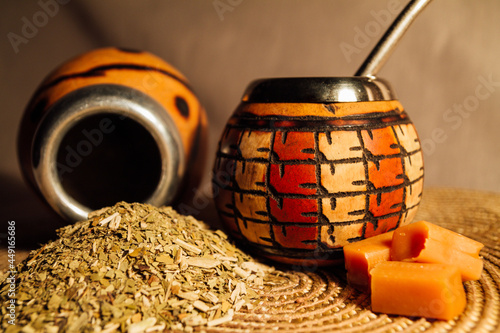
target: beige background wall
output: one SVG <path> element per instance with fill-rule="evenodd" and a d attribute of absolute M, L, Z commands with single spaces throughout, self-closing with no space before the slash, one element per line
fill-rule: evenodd
<path fill-rule="evenodd" d="M 0 102 L 0 189 L 0 214 L 3 220 L 46 216 L 41 206 L 22 182 L 15 152 L 15 144 L 19 121 L 27 101 L 45 75 L 65 60 L 93 48 L 112 45 L 147 50 L 165 59 L 186 75 L 208 111 L 211 134 L 208 166 L 212 164 L 216 143 L 224 125 L 249 82 L 258 77 L 292 76 L 351 76 L 395 16 L 392 12 L 401 10 L 407 1 L 389 0 L 364 1 L 342 0 L 276 0 L 138 1 L 60 0 L 59 8 L 43 6 L 56 0 L 27 1 L 1 1 L 0 6 Z M 500 0 L 435 0 L 416 21 L 378 76 L 390 80 L 417 128 L 424 146 L 426 171 L 425 186 L 449 186 L 500 192 Z M 13 45 L 9 39 L 12 33 L 22 37 L 25 21 L 40 24 L 21 44 Z"/>

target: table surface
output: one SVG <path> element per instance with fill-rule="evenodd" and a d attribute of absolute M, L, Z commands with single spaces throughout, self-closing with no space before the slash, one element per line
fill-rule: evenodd
<path fill-rule="evenodd" d="M 295 332 L 312 332 L 341 330 L 355 332 L 400 330 L 404 332 L 443 330 L 454 332 L 498 332 L 500 312 L 500 193 L 495 193 L 445 188 L 431 188 L 425 190 L 422 202 L 415 220 L 426 220 L 440 225 L 482 242 L 485 246 L 481 253 L 484 261 L 484 270 L 480 280 L 466 282 L 467 306 L 463 314 L 456 319 L 448 322 L 429 320 L 424 318 L 391 316 L 371 312 L 369 306 L 369 296 L 358 292 L 346 285 L 341 268 L 327 268 L 315 271 L 289 271 L 283 268 L 281 282 L 265 289 L 257 305 L 251 310 L 241 310 L 235 314 L 233 321 L 220 327 L 211 327 L 210 331 L 224 332 L 263 331 L 275 330 Z M 0 268 L 5 268 L 8 263 L 6 248 L 0 248 Z M 19 262 L 28 256 L 30 249 L 16 249 L 16 261 Z"/>

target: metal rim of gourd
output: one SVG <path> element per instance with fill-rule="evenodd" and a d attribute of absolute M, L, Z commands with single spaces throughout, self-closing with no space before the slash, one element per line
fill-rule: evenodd
<path fill-rule="evenodd" d="M 382 101 L 397 100 L 394 90 L 388 82 L 383 79 L 379 78 L 364 76 L 357 77 L 300 77 L 278 78 L 271 78 L 255 80 L 249 85 L 242 98 L 243 102 L 258 103 L 332 103 L 349 102 Z"/>
<path fill-rule="evenodd" d="M 32 167 L 36 184 L 45 199 L 52 208 L 66 219 L 74 221 L 87 219 L 88 213 L 93 210 L 78 202 L 66 192 L 59 179 L 56 162 L 57 154 L 64 136 L 76 123 L 87 117 L 105 112 L 127 117 L 144 127 L 151 135 L 157 144 L 161 159 L 161 173 L 159 182 L 154 191 L 146 201 L 146 203 L 159 206 L 170 202 L 178 190 L 179 184 L 184 172 L 185 160 L 180 135 L 173 121 L 163 107 L 156 101 L 142 92 L 125 86 L 110 84 L 103 84 L 81 88 L 64 96 L 53 105 L 42 120 L 35 134 L 32 149 L 33 163 Z"/>

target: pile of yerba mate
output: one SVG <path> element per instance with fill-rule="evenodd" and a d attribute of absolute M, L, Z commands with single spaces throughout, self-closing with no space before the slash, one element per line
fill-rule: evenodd
<path fill-rule="evenodd" d="M 272 272 L 272 268 L 256 262 L 232 245 L 223 232 L 210 230 L 207 226 L 192 217 L 180 215 L 170 207 L 157 208 L 149 205 L 120 203 L 112 207 L 102 209 L 89 215 L 89 220 L 70 225 L 58 230 L 59 238 L 32 252 L 28 258 L 18 266 L 16 321 L 16 326 L 9 325 L 6 320 L 2 320 L 2 328 L 18 332 L 24 325 L 23 332 L 94 332 L 150 332 L 168 330 L 192 331 L 195 326 L 217 326 L 231 321 L 234 311 L 251 307 L 251 301 L 257 297 L 256 290 L 263 285 L 266 274 Z M 0 287 L 0 295 L 3 306 L 8 302 L 7 292 L 8 284 L 4 281 Z M 2 319 L 7 315 L 6 307 L 2 306 Z"/>

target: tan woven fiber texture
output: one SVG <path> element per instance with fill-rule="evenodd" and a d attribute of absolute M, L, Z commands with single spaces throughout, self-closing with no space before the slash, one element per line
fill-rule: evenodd
<path fill-rule="evenodd" d="M 467 307 L 462 315 L 451 321 L 430 320 L 418 317 L 411 318 L 374 313 L 370 311 L 369 296 L 358 292 L 347 286 L 340 270 L 325 269 L 310 272 L 287 271 L 277 278 L 274 285 L 269 285 L 258 305 L 250 311 L 236 313 L 232 322 L 224 327 L 204 329 L 208 332 L 243 332 L 247 331 L 270 332 L 278 330 L 282 332 L 461 332 L 500 332 L 500 299 L 499 295 L 500 285 L 500 194 L 454 189 L 429 189 L 424 192 L 422 204 L 415 220 L 426 220 L 440 225 L 482 242 L 485 246 L 481 253 L 484 260 L 484 270 L 480 280 L 465 283 L 467 298 Z"/>
<path fill-rule="evenodd" d="M 484 260 L 484 270 L 480 280 L 466 282 L 467 306 L 463 314 L 451 321 L 432 320 L 418 317 L 404 317 L 373 313 L 370 309 L 369 295 L 361 293 L 347 286 L 342 267 L 317 269 L 300 267 L 295 270 L 290 270 L 285 267 L 278 267 L 273 276 L 268 279 L 259 299 L 251 309 L 244 308 L 235 313 L 232 321 L 223 325 L 214 327 L 194 327 L 195 331 L 218 332 L 362 332 L 500 332 L 500 194 L 465 190 L 439 188 L 424 190 L 424 195 L 416 220 L 427 220 L 482 242 L 485 246 L 481 253 Z M 2 249 L 0 260 L 2 265 L 7 262 L 4 249 Z"/>

